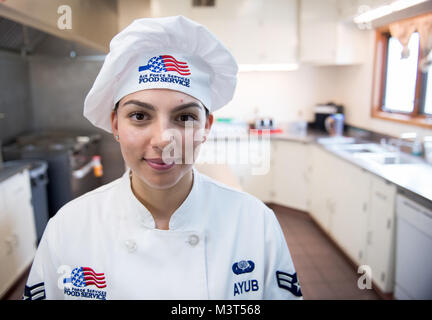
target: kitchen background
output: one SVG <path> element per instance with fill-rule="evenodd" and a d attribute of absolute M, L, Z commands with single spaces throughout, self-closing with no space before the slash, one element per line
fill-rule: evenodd
<path fill-rule="evenodd" d="M 339 236 L 335 226 L 340 222 L 348 231 L 354 220 L 335 221 L 337 216 L 326 213 L 324 221 L 319 217 L 320 206 L 335 207 L 330 196 L 320 204 L 312 190 L 329 189 L 335 182 L 338 171 L 324 179 L 316 173 L 326 160 L 331 168 L 327 152 L 331 152 L 336 162 L 342 159 L 339 168 L 350 162 L 368 174 L 367 191 L 377 176 L 388 192 L 391 221 L 396 221 L 397 194 L 406 192 L 423 213 L 432 206 L 431 187 L 431 165 L 427 157 L 427 142 L 432 133 L 432 114 L 425 115 L 423 125 L 386 120 L 372 115 L 372 102 L 377 92 L 374 80 L 377 30 L 390 23 L 432 12 L 432 1 L 396 1 L 411 4 L 358 26 L 352 20 L 364 11 L 388 6 L 395 1 L 383 0 L 200 0 L 98 0 L 86 1 L 70 0 L 37 2 L 25 0 L 2 0 L 0 6 L 0 142 L 4 162 L 0 183 L 0 208 L 3 212 L 0 236 L 3 240 L 1 254 L 0 295 L 9 299 L 20 297 L 34 252 L 31 243 L 14 265 L 5 263 L 25 237 L 6 223 L 8 213 L 18 210 L 11 201 L 7 203 L 8 181 L 27 167 L 4 164 L 19 157 L 36 158 L 37 151 L 48 165 L 47 200 L 50 217 L 61 204 L 60 198 L 70 199 L 93 187 L 117 179 L 125 170 L 118 144 L 112 136 L 92 126 L 82 115 L 84 99 L 100 69 L 112 37 L 135 19 L 143 17 L 157 17 L 182 14 L 205 25 L 221 39 L 232 52 L 240 65 L 237 90 L 234 99 L 225 107 L 215 113 L 215 130 L 229 130 L 229 125 L 244 124 L 252 127 L 258 119 L 272 118 L 274 128 L 284 129 L 271 138 L 273 157 L 270 173 L 262 177 L 252 178 L 236 167 L 202 167 L 203 172 L 255 195 L 272 207 L 281 223 L 298 271 L 305 299 L 351 299 L 432 298 L 431 221 L 424 222 L 428 227 L 415 247 L 429 250 L 423 278 L 425 284 L 419 292 L 405 286 L 403 277 L 397 280 L 397 261 L 416 258 L 397 254 L 400 228 L 392 224 L 389 244 L 381 249 L 388 258 L 385 267 L 389 275 L 383 280 L 383 272 L 373 274 L 373 290 L 359 289 L 357 266 L 373 264 L 360 249 L 360 257 L 351 251 L 349 236 Z M 411 160 L 409 173 L 397 167 L 377 166 L 358 157 L 352 160 L 353 149 L 345 148 L 347 140 L 318 140 L 335 136 L 335 132 L 325 132 L 316 128 L 317 106 L 329 103 L 343 107 L 345 129 L 344 136 L 368 142 L 365 153 L 372 153 L 370 144 L 384 140 L 397 145 L 411 136 L 406 152 L 410 153 L 415 139 L 422 144 L 422 153 Z M 374 199 L 366 195 L 371 204 L 360 241 L 365 248 L 371 247 L 369 257 L 378 249 L 369 242 Z M 65 4 L 71 9 L 72 29 L 62 29 L 60 20 L 68 11 L 59 10 Z M 72 150 L 64 160 L 69 169 L 60 168 L 61 156 L 52 149 L 53 140 L 62 149 Z M 346 185 L 354 189 L 362 178 L 356 170 L 351 176 L 348 172 Z M 305 163 L 298 178 L 307 181 L 303 190 L 296 181 L 296 163 Z M 356 193 L 351 198 L 347 189 L 339 188 L 337 197 L 351 199 L 361 196 Z M 63 175 L 70 186 L 57 185 L 55 178 Z M 66 190 L 54 200 L 53 187 Z M 103 166 L 103 175 L 94 174 L 100 162 Z M 37 150 L 21 149 L 30 144 L 37 145 Z M 395 294 L 395 285 L 399 280 L 401 293 Z M 290 195 L 284 195 L 279 189 L 293 190 Z M 353 202 L 338 206 L 350 210 Z M 82 181 L 79 174 L 93 176 Z M 285 180 L 276 177 L 274 172 L 281 173 Z M 308 126 L 307 132 L 301 129 L 306 122 Z"/>

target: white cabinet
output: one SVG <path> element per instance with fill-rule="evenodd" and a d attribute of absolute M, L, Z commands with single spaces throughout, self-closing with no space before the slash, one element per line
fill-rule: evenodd
<path fill-rule="evenodd" d="M 302 142 L 281 140 L 273 140 L 272 143 L 272 181 L 272 202 L 288 207 L 304 211 L 308 211 L 309 165 L 309 148 L 307 144 Z"/>
<path fill-rule="evenodd" d="M 192 7 L 192 0 L 151 0 L 150 13 L 152 17 L 158 17 L 182 14 L 204 25 L 217 36 L 232 53 L 239 64 L 263 64 L 296 63 L 298 59 L 298 18 L 297 0 L 217 0 L 214 7 Z"/>
<path fill-rule="evenodd" d="M 395 230 L 395 208 L 396 186 L 336 156 L 316 145 L 311 145 L 312 167 L 310 189 L 310 214 L 315 220 L 351 259 L 358 265 L 366 265 L 370 266 L 374 283 L 382 292 L 387 293 L 392 292 L 394 288 Z"/>
<path fill-rule="evenodd" d="M 31 194 L 30 179 L 28 170 L 24 170 L 18 173 L 4 181 L 0 183 L 0 262 L 1 266 L 0 273 L 0 297 L 4 294 L 23 272 L 31 263 L 34 257 L 36 250 L 36 243 L 37 239 L 34 219 L 33 208 L 31 202 Z"/>
<path fill-rule="evenodd" d="M 371 191 L 370 214 L 368 226 L 367 241 L 367 259 L 366 264 L 371 267 L 373 281 L 379 288 L 384 293 L 392 292 L 394 285 L 395 235 L 395 212 L 396 186 L 376 176 L 371 175 Z"/>
<path fill-rule="evenodd" d="M 231 163 L 230 166 L 237 177 L 243 190 L 255 196 L 264 202 L 271 202 L 288 207 L 304 211 L 308 211 L 308 189 L 309 149 L 308 145 L 301 142 L 271 139 L 271 141 L 251 139 L 253 140 L 242 140 L 240 144 L 233 146 L 234 142 L 228 148 L 236 151 L 248 159 L 246 164 L 236 163 Z"/>
<path fill-rule="evenodd" d="M 310 178 L 310 189 L 309 196 L 310 194 L 309 212 L 319 225 L 328 233 L 330 226 L 330 216 L 334 209 L 334 203 L 332 187 L 333 187 L 332 181 L 333 181 L 339 177 L 334 175 L 335 169 L 332 169 L 333 161 L 333 156 L 321 148 L 315 145 L 311 145 L 310 150 L 311 155 Z"/>
<path fill-rule="evenodd" d="M 311 198 L 310 214 L 327 233 L 354 262 L 361 265 L 365 260 L 366 244 L 366 238 L 369 204 L 369 191 L 370 185 L 369 174 L 363 170 L 333 155 L 329 152 L 318 146 L 312 146 L 312 155 Z"/>
<path fill-rule="evenodd" d="M 299 6 L 300 62 L 322 65 L 337 65 L 361 63 L 364 58 L 364 49 L 362 45 L 365 33 L 358 29 L 352 21 L 343 21 L 343 17 L 339 16 L 342 10 L 341 3 L 337 0 L 301 0 Z"/>
<path fill-rule="evenodd" d="M 329 152 L 318 146 L 312 146 L 312 167 L 310 190 L 310 213 L 317 222 L 338 244 L 351 259 L 358 264 L 362 264 L 365 259 L 367 226 L 369 205 L 369 191 L 370 185 L 369 174 L 363 170 L 333 155 Z"/>
<path fill-rule="evenodd" d="M 270 140 L 262 139 L 256 137 L 252 137 L 249 139 L 243 139 L 239 141 L 231 140 L 227 145 L 227 155 L 237 155 L 234 157 L 227 158 L 230 167 L 237 177 L 242 189 L 246 192 L 251 194 L 264 202 L 270 202 L 272 198 L 271 192 L 272 188 L 273 165 L 274 157 L 272 157 L 274 148 L 273 144 Z"/>
<path fill-rule="evenodd" d="M 336 169 L 333 173 L 335 180 L 329 182 L 334 185 L 332 198 L 334 202 L 331 214 L 330 213 L 329 232 L 332 237 L 352 260 L 359 265 L 363 264 L 366 258 L 366 238 L 369 209 L 370 179 L 370 174 L 364 170 L 339 158 L 334 157 L 332 169 Z"/>
<path fill-rule="evenodd" d="M 268 139 L 262 139 L 257 136 L 246 137 L 238 139 L 226 139 L 220 138 L 207 140 L 201 147 L 198 157 L 196 161 L 197 167 L 212 168 L 215 170 L 225 170 L 229 169 L 232 171 L 223 175 L 227 176 L 233 174 L 236 185 L 239 184 L 242 190 L 253 195 L 261 200 L 265 202 L 271 201 L 272 167 L 272 142 Z M 211 176 L 218 177 L 220 173 L 213 172 Z"/>

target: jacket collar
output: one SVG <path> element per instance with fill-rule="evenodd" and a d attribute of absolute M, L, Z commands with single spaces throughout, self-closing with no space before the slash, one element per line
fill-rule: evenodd
<path fill-rule="evenodd" d="M 200 173 L 192 166 L 193 174 L 193 184 L 191 190 L 186 198 L 183 202 L 172 215 L 170 219 L 169 226 L 169 230 L 196 230 L 201 224 L 200 222 L 202 214 L 201 201 L 199 201 L 200 187 L 202 183 L 202 178 Z M 122 181 L 121 185 L 122 191 L 126 205 L 125 206 L 124 218 L 133 220 L 143 227 L 153 229 L 155 228 L 155 221 L 150 211 L 137 199 L 132 190 L 130 177 L 131 171 L 129 167 L 122 177 Z"/>

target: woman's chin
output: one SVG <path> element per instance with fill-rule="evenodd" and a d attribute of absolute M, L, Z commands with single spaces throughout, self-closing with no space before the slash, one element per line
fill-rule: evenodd
<path fill-rule="evenodd" d="M 153 167 L 144 161 L 143 161 L 139 167 L 137 171 L 134 171 L 142 181 L 146 183 L 150 188 L 161 190 L 170 188 L 176 185 L 181 178 L 181 165 L 175 164 L 169 168 L 165 169 L 165 168 L 161 169 Z"/>

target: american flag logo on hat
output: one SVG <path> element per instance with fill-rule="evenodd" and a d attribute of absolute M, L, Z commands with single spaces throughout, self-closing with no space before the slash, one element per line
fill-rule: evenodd
<path fill-rule="evenodd" d="M 149 60 L 147 65 L 139 66 L 138 71 L 140 72 L 145 70 L 149 70 L 152 72 L 159 73 L 171 71 L 174 71 L 178 73 L 183 76 L 186 76 L 191 74 L 188 66 L 186 62 L 182 62 L 177 60 L 171 55 L 162 55 L 153 57 Z"/>
<path fill-rule="evenodd" d="M 72 283 L 76 287 L 84 287 L 94 285 L 99 288 L 105 288 L 106 286 L 105 278 L 104 273 L 96 273 L 92 268 L 84 267 L 78 267 L 73 269 L 71 274 L 71 278 L 65 278 L 63 283 Z"/>

